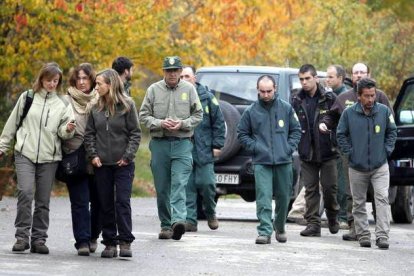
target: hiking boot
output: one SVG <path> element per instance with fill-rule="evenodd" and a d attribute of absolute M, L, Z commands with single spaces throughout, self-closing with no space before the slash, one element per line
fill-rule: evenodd
<path fill-rule="evenodd" d="M 30 249 L 30 247 L 29 243 L 21 239 L 17 239 L 14 245 L 13 246 L 12 251 L 15 252 L 23 252 L 28 249 Z"/>
<path fill-rule="evenodd" d="M 180 240 L 182 236 L 185 232 L 185 224 L 181 222 L 177 222 L 173 224 L 172 228 L 173 232 L 172 235 L 172 239 L 176 240 Z"/>
<path fill-rule="evenodd" d="M 78 248 L 77 251 L 79 256 L 89 256 L 90 252 L 89 244 L 85 243 L 81 243 Z"/>
<path fill-rule="evenodd" d="M 161 229 L 161 231 L 158 236 L 159 239 L 171 239 L 173 234 L 172 230 L 170 229 Z"/>
<path fill-rule="evenodd" d="M 376 246 L 380 249 L 386 250 L 389 249 L 389 244 L 388 239 L 384 237 L 381 237 L 376 239 Z"/>
<path fill-rule="evenodd" d="M 258 244 L 270 244 L 271 242 L 271 238 L 270 236 L 266 236 L 260 235 L 256 238 L 255 243 Z"/>
<path fill-rule="evenodd" d="M 117 257 L 117 247 L 114 245 L 106 245 L 105 249 L 101 252 L 101 258 L 110 258 Z"/>
<path fill-rule="evenodd" d="M 123 241 L 120 241 L 120 249 L 119 256 L 122 257 L 132 257 L 132 255 L 131 244 L 127 242 Z"/>
<path fill-rule="evenodd" d="M 31 245 L 30 252 L 32 253 L 45 254 L 49 254 L 49 250 L 47 246 L 45 245 L 45 241 L 35 241 L 31 243 Z"/>
<path fill-rule="evenodd" d="M 335 219 L 329 219 L 328 222 L 328 227 L 331 234 L 335 234 L 338 233 L 340 227 L 339 222 Z"/>
<path fill-rule="evenodd" d="M 219 223 L 217 217 L 215 215 L 210 218 L 208 218 L 208 222 L 207 220 L 208 225 L 211 230 L 215 230 L 218 229 L 219 225 Z"/>
<path fill-rule="evenodd" d="M 313 237 L 320 237 L 321 235 L 321 229 L 318 225 L 308 224 L 306 228 L 300 232 L 301 237 L 302 236 Z"/>
<path fill-rule="evenodd" d="M 287 241 L 287 237 L 286 232 L 282 232 L 276 231 L 275 236 L 276 240 L 280 243 L 285 243 Z"/>
<path fill-rule="evenodd" d="M 185 231 L 188 232 L 197 232 L 198 230 L 197 225 L 195 225 L 191 223 L 185 223 Z"/>
<path fill-rule="evenodd" d="M 97 239 L 92 239 L 89 243 L 89 249 L 90 253 L 94 253 L 97 249 L 98 246 Z"/>
<path fill-rule="evenodd" d="M 359 241 L 360 247 L 371 247 L 371 242 L 370 237 L 364 236 L 360 238 Z"/>
<path fill-rule="evenodd" d="M 353 222 L 352 222 L 349 227 L 349 229 L 348 233 L 344 234 L 343 233 L 342 239 L 346 241 L 357 241 L 356 231 L 355 230 L 355 226 Z"/>

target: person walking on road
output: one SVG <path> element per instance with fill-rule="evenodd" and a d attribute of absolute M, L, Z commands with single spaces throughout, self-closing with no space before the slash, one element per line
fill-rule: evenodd
<path fill-rule="evenodd" d="M 320 196 L 319 182 L 321 184 L 325 210 L 328 220 L 329 231 L 335 235 L 339 230 L 339 224 L 337 220 L 337 215 L 339 208 L 337 201 L 337 169 L 336 165 L 337 153 L 333 145 L 332 136 L 330 132 L 322 121 L 323 117 L 327 115 L 335 101 L 336 97 L 333 92 L 327 91 L 318 83 L 317 73 L 315 67 L 309 64 L 304 64 L 299 70 L 299 77 L 302 87 L 298 94 L 294 95 L 292 99 L 292 105 L 295 110 L 302 128 L 302 134 L 298 150 L 301 161 L 301 166 L 300 179 L 305 187 L 305 191 L 306 209 L 305 218 L 307 222 L 307 226 L 305 230 L 301 231 L 300 235 L 321 237 Z"/>
<path fill-rule="evenodd" d="M 257 80 L 258 100 L 246 109 L 241 118 L 238 128 L 238 138 L 243 147 L 252 152 L 253 156 L 254 171 L 256 191 L 256 212 L 260 223 L 257 228 L 258 236 L 256 239 L 256 244 L 271 244 L 271 235 L 274 228 L 276 240 L 283 243 L 287 241 L 285 225 L 291 193 L 293 177 L 292 164 L 292 154 L 297 148 L 301 135 L 301 130 L 299 122 L 294 110 L 290 104 L 279 98 L 276 92 L 276 83 L 273 77 L 269 75 L 263 75 Z M 276 205 L 274 219 L 272 224 L 272 199 L 275 196 Z"/>
<path fill-rule="evenodd" d="M 158 236 L 159 239 L 169 239 L 180 240 L 185 232 L 185 224 L 187 216 L 186 203 L 186 186 L 192 171 L 192 153 L 193 145 L 191 140 L 196 126 L 203 120 L 203 110 L 195 88 L 191 83 L 180 80 L 182 65 L 180 57 L 176 56 L 164 58 L 163 65 L 164 79 L 153 84 L 148 88 L 139 113 L 140 122 L 150 130 L 151 140 L 149 145 L 151 153 L 151 166 L 157 197 L 158 216 L 161 222 L 161 231 Z"/>
<path fill-rule="evenodd" d="M 214 158 L 217 158 L 220 154 L 225 141 L 225 122 L 217 100 L 213 94 L 207 90 L 207 88 L 196 81 L 195 72 L 195 68 L 187 66 L 183 68 L 181 75 L 181 79 L 189 82 L 195 86 L 199 98 L 203 109 L 203 121 L 195 128 L 193 137 L 194 143 L 192 154 L 194 165 L 186 190 L 186 204 L 187 210 L 186 227 L 186 231 L 191 232 L 197 231 L 197 199 L 198 191 L 200 191 L 202 196 L 202 202 L 206 216 L 208 225 L 210 229 L 215 230 L 220 226 L 215 212 L 216 204 L 215 198 L 216 194 L 216 182 L 214 170 Z"/>
<path fill-rule="evenodd" d="M 58 162 L 62 159 L 61 140 L 73 137 L 76 126 L 73 122 L 74 118 L 71 106 L 57 95 L 62 83 L 62 71 L 56 63 L 52 62 L 44 65 L 40 71 L 34 83 L 32 91 L 25 91 L 19 98 L 3 129 L 0 139 L 0 157 L 8 151 L 13 140 L 16 140 L 14 150 L 17 181 L 17 212 L 15 222 L 15 233 L 16 241 L 12 248 L 12 252 L 22 252 L 28 249 L 33 253 L 48 254 L 50 249 L 46 246 L 47 233 L 49 226 L 49 209 L 50 197 Z M 29 92 L 33 92 L 32 97 L 32 102 L 25 118 L 23 119 L 24 110 L 29 99 Z M 33 214 L 32 209 L 33 198 L 35 203 Z"/>
<path fill-rule="evenodd" d="M 389 239 L 390 221 L 388 210 L 388 193 L 390 176 L 387 159 L 391 154 L 394 149 L 397 135 L 397 130 L 391 110 L 386 106 L 375 101 L 376 95 L 376 82 L 369 78 L 364 78 L 358 82 L 357 88 L 358 98 L 359 102 L 344 110 L 339 122 L 337 129 L 337 136 L 340 149 L 349 159 L 349 170 L 350 184 L 353 200 L 353 207 L 352 211 L 354 218 L 356 235 L 361 247 L 371 247 L 371 238 L 366 207 L 366 197 L 369 185 L 372 184 L 374 191 L 374 196 L 376 211 L 376 225 L 375 229 L 376 241 L 376 245 L 381 249 L 389 249 Z"/>
<path fill-rule="evenodd" d="M 84 168 L 85 173 L 77 176 L 68 178 L 66 182 L 71 203 L 72 225 L 75 241 L 75 247 L 78 251 L 78 255 L 87 256 L 91 253 L 95 252 L 97 248 L 97 240 L 101 231 L 99 215 L 100 211 L 100 206 L 97 191 L 97 185 L 93 173 L 92 168 Z M 82 63 L 73 69 L 69 78 L 69 86 L 65 99 L 71 104 L 75 118 L 76 126 L 74 137 L 63 142 L 62 148 L 65 154 L 69 154 L 77 151 L 78 155 L 86 157 L 84 142 L 84 137 L 86 125 L 88 117 L 88 108 L 90 108 L 91 102 L 95 99 L 97 94 L 94 89 L 95 79 L 95 71 L 90 63 Z"/>
<path fill-rule="evenodd" d="M 105 69 L 97 74 L 95 90 L 100 96 L 92 107 L 88 119 L 85 134 L 85 147 L 94 169 L 95 177 L 98 187 L 98 194 L 101 205 L 102 241 L 105 247 L 100 256 L 104 258 L 117 257 L 117 244 L 121 245 L 119 255 L 123 257 L 132 257 L 131 244 L 135 238 L 132 232 L 132 222 L 130 201 L 135 168 L 134 158 L 140 144 L 141 132 L 137 112 L 134 101 L 125 94 L 122 82 L 116 71 L 112 69 Z"/>

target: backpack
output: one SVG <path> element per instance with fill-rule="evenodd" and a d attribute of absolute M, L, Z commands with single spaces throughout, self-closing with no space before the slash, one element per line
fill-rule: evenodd
<path fill-rule="evenodd" d="M 23 108 L 23 112 L 20 118 L 19 124 L 18 125 L 16 131 L 22 126 L 23 121 L 27 115 L 30 108 L 32 104 L 34 96 L 34 93 L 32 89 L 31 89 L 27 91 L 26 99 L 25 100 L 25 104 Z"/>

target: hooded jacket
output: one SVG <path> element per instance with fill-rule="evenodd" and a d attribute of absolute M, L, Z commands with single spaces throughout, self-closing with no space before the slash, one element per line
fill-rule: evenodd
<path fill-rule="evenodd" d="M 22 93 L 6 123 L 0 138 L 0 151 L 4 153 L 8 150 L 14 138 L 17 138 L 14 149 L 34 163 L 46 163 L 58 161 L 62 160 L 61 139 L 68 139 L 74 136 L 74 131 L 70 132 L 66 132 L 67 124 L 74 118 L 71 106 L 54 92 L 48 92 L 42 89 L 38 92 L 34 93 L 33 101 L 26 117 L 23 121 L 22 125 L 17 131 L 17 127 L 21 117 L 27 96 L 27 92 Z"/>

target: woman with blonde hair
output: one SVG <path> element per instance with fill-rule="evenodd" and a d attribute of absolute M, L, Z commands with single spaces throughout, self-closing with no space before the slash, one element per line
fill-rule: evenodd
<path fill-rule="evenodd" d="M 17 177 L 17 211 L 15 223 L 16 231 L 15 236 L 17 240 L 13 247 L 12 252 L 22 252 L 28 249 L 33 253 L 48 254 L 49 250 L 45 243 L 48 236 L 47 232 L 49 225 L 49 208 L 50 196 L 58 163 L 62 158 L 61 139 L 68 139 L 73 136 L 75 127 L 72 109 L 66 102 L 57 95 L 62 83 L 62 71 L 55 62 L 45 64 L 38 74 L 33 86 L 33 101 L 26 116 L 20 125 L 24 107 L 28 97 L 29 91 L 22 93 L 19 99 L 7 121 L 0 138 L 0 156 L 7 152 L 13 140 L 16 140 L 14 148 L 16 173 Z M 33 198 L 35 202 L 33 215 L 32 206 Z"/>
<path fill-rule="evenodd" d="M 95 252 L 97 248 L 97 240 L 100 233 L 99 210 L 100 206 L 97 194 L 97 188 L 92 169 L 88 170 L 86 163 L 86 155 L 84 144 L 84 136 L 90 105 L 96 98 L 97 94 L 94 89 L 96 73 L 90 63 L 81 63 L 72 70 L 69 79 L 70 86 L 67 91 L 65 98 L 72 106 L 77 127 L 75 131 L 74 137 L 63 142 L 63 150 L 65 154 L 76 154 L 85 161 L 80 163 L 83 166 L 76 176 L 69 177 L 66 182 L 71 203 L 72 225 L 75 241 L 75 247 L 78 251 L 78 255 L 87 256 L 91 253 Z"/>
<path fill-rule="evenodd" d="M 88 120 L 85 135 L 85 148 L 94 168 L 95 178 L 97 183 L 99 200 L 101 204 L 102 243 L 106 246 L 101 255 L 104 259 L 118 256 L 117 244 L 121 245 L 119 255 L 123 257 L 133 257 L 130 245 L 135 238 L 132 233 L 132 224 L 130 200 L 135 167 L 134 162 L 135 154 L 139 146 L 141 135 L 137 112 L 134 101 L 124 93 L 123 84 L 117 72 L 112 69 L 107 69 L 97 73 L 95 90 L 100 97 L 92 107 Z"/>

